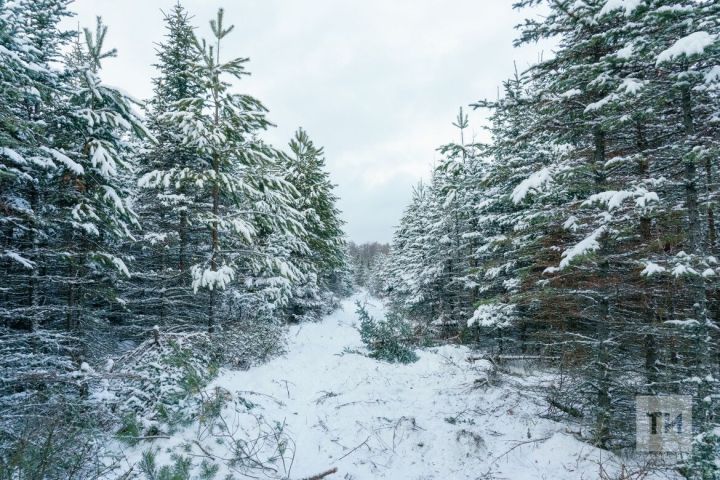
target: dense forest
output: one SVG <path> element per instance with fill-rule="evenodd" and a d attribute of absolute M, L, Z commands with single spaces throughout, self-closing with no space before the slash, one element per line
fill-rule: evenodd
<path fill-rule="evenodd" d="M 563 375 L 546 389 L 547 400 L 559 413 L 583 419 L 590 430 L 587 436 L 598 446 L 620 449 L 634 446 L 634 396 L 641 394 L 682 393 L 694 396 L 695 446 L 682 471 L 690 478 L 717 478 L 717 403 L 720 354 L 718 320 L 720 313 L 717 210 L 720 143 L 720 6 L 718 2 L 659 0 L 638 1 L 604 0 L 570 2 L 522 0 L 515 7 L 548 6 L 548 15 L 521 24 L 517 44 L 555 38 L 559 44 L 553 56 L 505 81 L 500 99 L 476 101 L 471 108 L 490 110 L 492 143 L 464 143 L 467 117 L 461 108 L 457 118 L 458 141 L 441 147 L 443 159 L 435 166 L 430 183 L 417 185 L 393 241 L 390 255 L 382 269 L 383 290 L 395 312 L 414 322 L 423 334 L 492 349 L 496 354 L 538 356 L 556 365 Z"/>
<path fill-rule="evenodd" d="M 233 30 L 221 9 L 210 23 L 211 38 L 198 38 L 193 16 L 179 3 L 164 15 L 164 40 L 158 45 L 152 98 L 142 102 L 103 81 L 103 61 L 117 54 L 105 41 L 108 28 L 98 16 L 95 28 L 75 31 L 62 27 L 73 14 L 68 0 L 0 0 L 0 480 L 87 478 L 212 479 L 229 468 L 228 478 L 289 478 L 297 448 L 285 419 L 266 422 L 257 404 L 240 395 L 232 401 L 258 427 L 257 439 L 239 438 L 222 414 L 232 394 L 212 382 L 223 371 L 246 371 L 286 355 L 289 331 L 324 340 L 323 325 L 353 292 L 366 291 L 384 301 L 385 314 L 358 300 L 356 320 L 339 319 L 328 341 L 344 341 L 348 321 L 367 349 L 343 346 L 328 362 L 352 369 L 352 354 L 395 369 L 472 352 L 453 372 L 487 368 L 484 389 L 519 375 L 499 366 L 509 360 L 544 373 L 532 392 L 548 408 L 542 419 L 574 427 L 573 438 L 625 458 L 636 454 L 636 396 L 687 395 L 692 397 L 692 445 L 688 454 L 655 457 L 678 479 L 720 480 L 720 240 L 716 214 L 720 191 L 720 2 L 713 0 L 516 0 L 515 9 L 536 12 L 518 27 L 517 45 L 555 41 L 554 52 L 506 80 L 496 99 L 477 100 L 468 107 L 488 114 L 488 141 L 469 141 L 470 118 L 462 107 L 454 121 L 458 138 L 442 147 L 429 179 L 417 185 L 389 244 L 348 242 L 324 152 L 301 127 L 285 146 L 272 146 L 262 136 L 273 124 L 264 104 L 241 90 L 249 63 L 226 43 Z M 199 441 L 172 448 L 173 467 L 157 465 L 159 450 L 142 449 L 141 460 L 129 467 L 124 449 L 172 438 L 189 425 L 209 426 L 213 443 L 228 445 L 233 458 L 224 458 Z M 649 467 L 635 473 L 599 474 L 598 479 L 652 479 Z M 476 447 L 486 441 L 468 429 L 481 420 L 478 413 L 453 438 L 469 437 Z M 399 426 L 423 431 L 401 411 L 391 432 L 393 454 Z M 369 447 L 375 431 L 356 447 L 345 446 L 336 461 Z M 311 381 L 317 372 L 288 362 L 286 368 Z M 343 393 L 327 390 L 311 402 L 314 408 Z M 336 404 L 334 412 L 351 404 L 392 401 L 378 398 Z M 300 357 L 312 368 L 320 354 L 313 350 Z M 438 421 L 454 428 L 465 411 Z M 288 379 L 277 377 L 276 382 L 292 401 Z M 312 419 L 324 433 L 330 429 L 313 410 Z M 272 396 L 283 415 L 298 415 Z M 336 467 L 309 479 L 333 478 Z M 537 440 L 528 435 L 509 450 Z M 421 383 L 432 375 L 417 367 Z"/>
<path fill-rule="evenodd" d="M 96 30 L 62 31 L 62 19 L 71 15 L 65 0 L 0 2 L 0 282 L 0 478 L 73 478 L 86 475 L 103 443 L 97 434 L 110 429 L 136 437 L 158 428 L 141 424 L 141 418 L 183 415 L 183 399 L 196 392 L 220 365 L 248 366 L 282 349 L 282 323 L 317 319 L 332 308 L 351 286 L 343 230 L 322 149 L 300 128 L 285 150 L 261 141 L 259 133 L 271 125 L 261 101 L 237 92 L 234 81 L 247 75 L 245 58 L 225 57 L 224 41 L 234 27 L 225 24 L 222 9 L 211 23 L 213 38 L 197 39 L 189 15 L 180 4 L 165 15 L 165 39 L 158 47 L 154 97 L 144 104 L 102 81 L 102 61 L 116 53 L 104 44 L 107 28 L 98 18 Z"/>

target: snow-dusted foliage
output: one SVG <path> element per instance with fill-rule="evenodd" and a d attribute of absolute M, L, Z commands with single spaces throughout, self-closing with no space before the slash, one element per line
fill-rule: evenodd
<path fill-rule="evenodd" d="M 497 99 L 470 105 L 490 112 L 487 143 L 468 138 L 469 119 L 461 108 L 454 122 L 459 138 L 441 147 L 429 181 L 416 186 L 390 245 L 347 245 L 323 150 L 300 128 L 285 153 L 262 140 L 271 124 L 263 103 L 241 90 L 249 59 L 224 57 L 232 48 L 222 9 L 210 24 L 211 40 L 198 39 L 189 13 L 178 3 L 166 15 L 152 99 L 142 103 L 106 82 L 103 61 L 116 53 L 105 46 L 107 29 L 99 18 L 95 30 L 63 31 L 63 20 L 70 16 L 68 0 L 0 0 L 0 478 L 108 478 L 121 471 L 124 478 L 210 478 L 219 473 L 290 479 L 296 447 L 285 424 L 257 410 L 261 402 L 274 414 L 292 412 L 320 390 L 315 387 L 294 399 L 293 390 L 320 367 L 338 378 L 316 377 L 332 386 L 353 382 L 361 392 L 386 395 L 395 378 L 416 377 L 399 399 L 371 398 L 375 405 L 422 409 L 437 416 L 439 406 L 463 404 L 464 411 L 446 420 L 429 419 L 427 431 L 413 419 L 374 415 L 368 426 L 347 422 L 342 409 L 356 405 L 366 411 L 367 399 L 329 400 L 346 393 L 329 391 L 310 399 L 324 419 L 297 417 L 323 432 L 309 465 L 331 453 L 340 464 L 360 449 L 371 452 L 358 468 L 378 473 L 377 461 L 393 461 L 396 450 L 416 457 L 436 430 L 457 440 L 443 472 L 428 463 L 415 477 L 513 476 L 515 469 L 481 461 L 486 440 L 471 428 L 457 431 L 456 422 L 482 422 L 488 432 L 514 413 L 503 404 L 500 416 L 466 408 L 479 384 L 489 387 L 489 372 L 504 359 L 539 360 L 560 374 L 549 374 L 532 397 L 534 416 L 572 416 L 579 438 L 602 449 L 632 449 L 635 395 L 684 394 L 693 396 L 693 451 L 671 467 L 691 480 L 719 479 L 720 303 L 717 211 L 720 140 L 720 2 L 697 0 L 515 0 L 515 7 L 534 15 L 519 27 L 518 45 L 549 39 L 556 47 L 534 65 L 505 82 Z M 351 256 L 355 282 L 382 296 L 390 310 L 384 319 L 361 308 L 359 325 L 320 323 L 291 330 L 304 342 L 297 353 L 241 381 L 269 388 L 283 399 L 205 388 L 223 366 L 242 370 L 281 352 L 285 321 L 320 320 L 349 290 Z M 522 420 L 522 426 L 542 424 L 548 437 L 523 441 L 501 456 L 508 458 L 538 441 L 540 455 L 568 446 L 581 451 L 583 443 L 559 432 L 552 419 Z M 166 439 L 176 466 L 169 468 L 167 451 L 147 448 L 130 467 L 117 451 Z M 319 346 L 335 336 L 354 349 L 330 356 Z M 463 379 L 440 384 L 453 390 L 438 401 L 433 381 L 447 374 Z M 330 418 L 343 424 L 342 433 L 361 443 L 353 448 L 324 422 Z M 598 470 L 583 457 L 572 472 Z M 381 365 L 360 354 L 409 365 Z M 418 354 L 410 345 L 436 345 Z M 468 358 L 469 348 L 483 349 L 483 355 Z M 185 423 L 198 427 L 191 441 Z"/>
<path fill-rule="evenodd" d="M 104 82 L 103 61 L 117 53 L 105 46 L 108 29 L 99 18 L 94 30 L 64 31 L 62 20 L 72 15 L 65 0 L 0 0 L 0 237 L 0 411 L 0 478 L 98 478 L 107 464 L 100 460 L 109 437 L 119 435 L 130 440 L 167 430 L 221 364 L 244 368 L 279 352 L 282 346 L 282 326 L 293 298 L 306 296 L 302 289 L 308 286 L 316 308 L 323 312 L 336 303 L 346 266 L 342 225 L 322 159 L 313 159 L 310 176 L 292 176 L 285 155 L 258 137 L 270 125 L 263 105 L 251 96 L 237 93 L 235 81 L 246 75 L 244 59 L 223 60 L 218 54 L 221 41 L 233 29 L 223 26 L 222 10 L 212 23 L 212 46 L 196 38 L 187 12 L 178 4 L 166 16 L 167 35 L 158 49 L 158 71 L 152 100 L 143 103 Z"/>
<path fill-rule="evenodd" d="M 369 357 L 393 363 L 412 363 L 418 358 L 412 348 L 412 331 L 410 325 L 403 319 L 390 311 L 384 318 L 375 318 L 370 315 L 365 305 L 357 301 L 357 313 L 360 323 L 359 329 L 361 340 L 369 351 Z"/>
<path fill-rule="evenodd" d="M 324 313 L 337 305 L 337 297 L 348 293 L 347 288 L 349 273 L 347 269 L 346 247 L 342 227 L 344 222 L 340 218 L 340 212 L 336 206 L 337 198 L 333 192 L 334 187 L 325 168 L 324 152 L 322 147 L 316 147 L 306 132 L 299 128 L 289 145 L 291 153 L 282 160 L 287 180 L 298 191 L 294 205 L 301 215 L 303 230 L 302 240 L 306 246 L 298 243 L 290 256 L 304 274 L 295 288 L 291 302 L 287 307 L 289 314 L 294 320 L 311 319 L 317 320 Z"/>
<path fill-rule="evenodd" d="M 577 413 L 591 427 L 587 437 L 602 447 L 623 447 L 633 440 L 626 426 L 633 421 L 633 397 L 638 394 L 683 393 L 694 395 L 697 412 L 695 453 L 683 465 L 690 478 L 715 478 L 718 474 L 711 458 L 717 454 L 716 429 L 717 362 L 718 348 L 717 226 L 716 222 L 719 101 L 717 65 L 719 59 L 720 9 L 718 3 L 683 0 L 589 0 L 574 2 L 521 0 L 516 8 L 544 6 L 547 12 L 522 24 L 517 45 L 551 38 L 559 45 L 552 55 L 506 82 L 501 99 L 475 103 L 474 107 L 491 109 L 490 144 L 447 149 L 430 183 L 414 196 L 396 232 L 386 274 L 391 308 L 414 320 L 443 328 L 436 333 L 447 336 L 447 325 L 460 325 L 460 338 L 503 353 L 536 355 L 557 361 L 568 374 L 567 382 L 548 391 L 548 397 L 561 411 Z"/>
<path fill-rule="evenodd" d="M 488 305 L 480 305 L 475 311 L 472 316 L 468 321 L 468 327 L 472 327 L 473 325 L 477 325 L 480 327 L 489 327 L 502 328 L 510 326 L 512 323 L 515 307 L 514 305 L 492 304 Z"/>
<path fill-rule="evenodd" d="M 186 222 L 207 229 L 206 254 L 197 256 L 195 264 L 188 267 L 193 290 L 206 290 L 209 303 L 207 321 L 210 331 L 215 328 L 223 294 L 233 281 L 248 285 L 259 295 L 279 306 L 286 304 L 291 292 L 283 284 L 299 280 L 300 274 L 286 252 L 278 250 L 276 242 L 282 237 L 289 250 L 296 247 L 305 255 L 302 245 L 304 229 L 300 214 L 292 204 L 297 192 L 280 171 L 277 152 L 257 137 L 258 132 L 269 126 L 265 107 L 253 97 L 233 92 L 231 82 L 247 74 L 245 67 L 246 59 L 222 60 L 219 55 L 223 40 L 233 28 L 223 26 L 223 13 L 221 9 L 216 19 L 211 22 L 213 40 L 209 43 L 191 37 L 194 54 L 184 56 L 180 70 L 190 72 L 195 92 L 193 96 L 166 100 L 158 117 L 159 128 L 167 127 L 177 134 L 177 140 L 167 140 L 188 152 L 189 160 L 184 166 L 171 164 L 146 172 L 139 180 L 140 187 L 158 189 L 166 195 L 181 196 L 191 192 L 199 205 L 185 210 Z"/>

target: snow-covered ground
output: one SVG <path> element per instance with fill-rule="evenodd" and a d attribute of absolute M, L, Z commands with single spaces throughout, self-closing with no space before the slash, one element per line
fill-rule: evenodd
<path fill-rule="evenodd" d="M 158 464 L 171 463 L 172 454 L 183 454 L 207 465 L 219 464 L 218 480 L 230 474 L 243 479 L 242 471 L 256 478 L 305 478 L 337 467 L 328 479 L 586 479 L 613 478 L 618 468 L 616 457 L 576 440 L 565 425 L 541 418 L 547 406 L 533 394 L 531 386 L 539 381 L 538 375 L 492 375 L 490 365 L 484 361 L 468 362 L 469 350 L 459 345 L 420 350 L 418 362 L 407 365 L 382 363 L 362 355 L 363 348 L 356 327 L 355 300 L 368 301 L 370 313 L 377 318 L 384 313 L 380 302 L 360 293 L 342 303 L 344 307 L 315 324 L 305 324 L 290 328 L 288 354 L 248 371 L 225 371 L 206 389 L 210 406 L 216 396 L 225 400 L 220 419 L 195 423 L 169 438 L 146 442 L 126 452 L 129 463 L 139 460 L 142 450 L 155 449 Z M 271 458 L 274 471 L 260 471 L 255 460 L 268 464 Z M 230 461 L 240 452 L 245 462 Z M 601 469 L 611 476 L 601 477 Z"/>

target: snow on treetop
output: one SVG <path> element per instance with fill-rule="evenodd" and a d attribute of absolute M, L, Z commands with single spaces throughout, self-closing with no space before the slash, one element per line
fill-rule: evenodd
<path fill-rule="evenodd" d="M 651 276 L 655 274 L 665 272 L 666 268 L 655 263 L 650 261 L 645 264 L 645 267 L 641 273 L 641 275 L 646 276 Z"/>
<path fill-rule="evenodd" d="M 524 200 L 524 199 L 531 190 L 535 191 L 539 191 L 544 185 L 552 182 L 551 172 L 548 168 L 544 168 L 539 171 L 534 173 L 528 178 L 521 182 L 513 191 L 511 195 L 511 198 L 514 204 L 517 204 Z"/>
<path fill-rule="evenodd" d="M 598 250 L 600 248 L 599 237 L 606 231 L 606 227 L 603 225 L 596 229 L 587 237 L 572 247 L 562 253 L 563 258 L 559 266 L 560 270 L 561 270 L 569 266 L 574 258 L 584 255 L 590 252 Z M 551 272 L 554 270 L 548 270 Z"/>
<path fill-rule="evenodd" d="M 515 305 L 509 304 L 485 304 L 478 307 L 471 318 L 467 322 L 468 328 L 476 324 L 482 327 L 494 327 L 503 328 L 511 325 L 512 317 L 515 311 Z"/>
<path fill-rule="evenodd" d="M 228 284 L 234 279 L 235 273 L 233 269 L 227 265 L 223 265 L 216 271 L 197 265 L 191 268 L 191 271 L 193 280 L 192 286 L 196 294 L 200 288 L 207 288 L 211 291 L 217 289 L 225 289 Z"/>
<path fill-rule="evenodd" d="M 632 14 L 632 12 L 642 4 L 643 0 L 608 0 L 599 13 L 598 16 L 608 14 L 615 10 L 624 10 L 625 15 L 628 16 Z"/>
<path fill-rule="evenodd" d="M 660 53 L 657 58 L 656 65 L 659 65 L 664 62 L 669 62 L 676 58 L 683 56 L 688 56 L 703 53 L 705 49 L 716 41 L 717 37 L 704 31 L 698 31 L 678 40 L 669 48 Z"/>

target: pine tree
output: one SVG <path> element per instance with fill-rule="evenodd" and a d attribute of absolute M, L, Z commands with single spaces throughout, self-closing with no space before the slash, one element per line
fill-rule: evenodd
<path fill-rule="evenodd" d="M 298 192 L 296 207 L 303 216 L 306 235 L 305 242 L 309 248 L 308 252 L 296 252 L 296 262 L 305 276 L 305 281 L 298 285 L 291 309 L 291 316 L 299 318 L 308 313 L 316 316 L 326 310 L 334 302 L 328 296 L 333 293 L 341 293 L 345 263 L 345 244 L 342 227 L 344 222 L 340 218 L 340 213 L 336 206 L 337 198 L 333 192 L 333 186 L 325 169 L 324 149 L 316 147 L 305 131 L 299 128 L 290 144 L 291 156 L 286 159 L 288 180 Z"/>
<path fill-rule="evenodd" d="M 208 292 L 207 326 L 209 331 L 214 331 L 221 307 L 220 292 L 234 281 L 245 285 L 265 299 L 280 304 L 287 301 L 289 284 L 298 278 L 299 273 L 289 260 L 289 251 L 281 251 L 273 239 L 301 234 L 302 228 L 297 211 L 291 206 L 292 188 L 277 170 L 277 152 L 257 138 L 257 134 L 269 126 L 265 107 L 253 97 L 232 92 L 230 80 L 239 79 L 248 74 L 245 69 L 245 57 L 222 62 L 220 55 L 223 40 L 234 28 L 223 26 L 223 10 L 211 22 L 213 45 L 195 38 L 193 42 L 200 58 L 199 62 L 188 62 L 183 68 L 189 69 L 200 90 L 193 96 L 171 103 L 167 112 L 159 117 L 160 122 L 174 125 L 182 134 L 182 145 L 195 153 L 191 165 L 177 165 L 167 169 L 148 172 L 140 180 L 140 186 L 155 188 L 173 184 L 178 188 L 188 188 L 198 200 L 197 211 L 190 223 L 207 228 L 209 240 L 197 250 L 201 260 L 190 267 L 193 290 Z"/>
<path fill-rule="evenodd" d="M 3 171 L 2 201 L 3 205 L 2 228 L 8 246 L 4 253 L 13 263 L 3 266 L 2 303 L 3 330 L 0 343 L 3 382 L 0 396 L 3 412 L 1 470 L 25 472 L 42 477 L 64 477 L 68 470 L 84 471 L 96 448 L 76 448 L 79 434 L 91 439 L 94 424 L 101 422 L 101 415 L 89 416 L 88 385 L 74 374 L 102 353 L 108 336 L 106 320 L 116 301 L 117 276 L 129 273 L 118 249 L 119 243 L 129 238 L 136 219 L 128 204 L 125 186 L 132 149 L 129 135 L 146 135 L 143 125 L 133 111 L 128 96 L 102 84 L 98 76 L 101 60 L 112 53 L 102 50 L 106 29 L 99 21 L 95 36 L 86 30 L 84 46 L 78 37 L 72 55 L 65 64 L 61 55 L 74 33 L 60 30 L 60 21 L 69 14 L 66 1 L 44 1 L 0 3 L 3 100 L 0 141 Z"/>
<path fill-rule="evenodd" d="M 198 205 L 202 203 L 194 183 L 188 179 L 175 179 L 149 188 L 145 185 L 136 194 L 135 204 L 142 224 L 142 238 L 133 245 L 132 253 L 137 259 L 132 289 L 135 293 L 127 296 L 133 299 L 131 310 L 134 323 L 141 319 L 146 326 L 184 323 L 191 326 L 205 315 L 205 310 L 192 293 L 190 267 L 200 260 L 198 246 L 203 244 L 205 233 L 196 220 Z M 148 103 L 148 125 L 157 139 L 157 143 L 148 143 L 138 162 L 138 175 L 141 179 L 147 174 L 154 172 L 158 175 L 178 169 L 192 169 L 199 152 L 185 143 L 183 132 L 177 124 L 166 119 L 165 115 L 174 111 L 177 102 L 200 95 L 201 88 L 190 67 L 201 59 L 194 42 L 194 34 L 188 13 L 179 3 L 164 18 L 167 31 L 165 41 L 158 45 L 158 77 L 153 79 L 154 95 Z"/>
<path fill-rule="evenodd" d="M 117 90 L 103 84 L 98 75 L 102 59 L 113 56 L 115 51 L 103 51 L 107 27 L 98 19 L 95 35 L 86 29 L 84 46 L 78 39 L 69 62 L 69 97 L 57 122 L 55 157 L 63 161 L 63 167 L 56 173 L 53 204 L 58 208 L 52 213 L 56 220 L 54 235 L 60 240 L 57 247 L 64 279 L 64 323 L 68 330 L 82 330 L 83 314 L 89 305 L 94 305 L 93 313 L 97 314 L 115 300 L 113 272 L 129 277 L 129 270 L 117 247 L 120 241 L 133 238 L 131 231 L 138 224 L 136 215 L 127 201 L 128 192 L 126 184 L 133 154 L 132 145 L 124 137 L 129 134 L 152 138 L 131 106 L 133 100 Z"/>
<path fill-rule="evenodd" d="M 414 188 L 411 202 L 404 212 L 398 227 L 394 233 L 390 257 L 387 268 L 388 277 L 387 288 L 393 310 L 411 320 L 421 324 L 426 328 L 429 323 L 436 318 L 439 307 L 430 279 L 434 263 L 429 253 L 431 244 L 429 215 L 430 209 L 430 201 L 428 187 L 421 183 Z"/>
<path fill-rule="evenodd" d="M 69 33 L 61 31 L 57 26 L 61 19 L 69 15 L 64 1 L 20 1 L 9 4 L 0 3 L 0 59 L 3 67 L 0 73 L 0 203 L 3 214 L 0 218 L 0 230 L 5 240 L 0 262 L 7 288 L 2 289 L 3 305 L 8 308 L 0 308 L 0 314 L 6 325 L 32 330 L 50 313 L 41 307 L 42 294 L 39 276 L 46 270 L 48 238 L 51 233 L 44 217 L 45 195 L 51 185 L 47 178 L 64 160 L 56 158 L 50 133 L 46 127 L 54 122 L 55 111 L 64 98 L 63 77 L 50 63 L 59 61 L 62 48 L 68 43 Z"/>
<path fill-rule="evenodd" d="M 468 334 L 480 341 L 488 336 L 494 337 L 498 353 L 541 353 L 544 343 L 552 343 L 551 339 L 543 340 L 541 333 L 550 318 L 544 318 L 538 306 L 546 279 L 541 276 L 543 269 L 538 267 L 542 239 L 549 233 L 547 226 L 557 220 L 556 193 L 553 188 L 551 162 L 561 152 L 536 119 L 531 93 L 536 89 L 529 78 L 516 72 L 515 77 L 504 83 L 504 97 L 494 102 L 483 101 L 473 104 L 473 108 L 488 108 L 492 109 L 491 124 L 492 143 L 483 149 L 482 156 L 486 163 L 483 173 L 477 181 L 476 222 L 472 234 L 475 245 L 471 254 L 477 267 L 473 277 L 478 289 L 476 309 L 468 324 L 471 328 Z"/>

